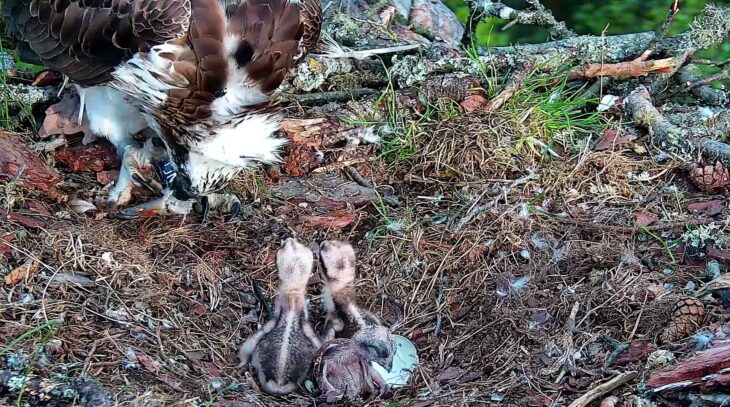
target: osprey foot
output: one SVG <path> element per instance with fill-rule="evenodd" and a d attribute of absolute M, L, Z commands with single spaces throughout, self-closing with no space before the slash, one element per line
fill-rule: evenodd
<path fill-rule="evenodd" d="M 242 207 L 241 201 L 235 194 L 229 193 L 225 193 L 221 194 L 212 194 L 200 197 L 200 198 L 196 205 L 196 211 L 202 215 L 202 224 L 208 224 L 211 210 L 222 215 L 225 223 L 231 223 L 240 220 Z"/>

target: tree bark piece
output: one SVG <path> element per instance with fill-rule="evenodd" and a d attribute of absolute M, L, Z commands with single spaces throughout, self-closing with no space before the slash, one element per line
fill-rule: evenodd
<path fill-rule="evenodd" d="M 652 389 L 656 393 L 668 391 L 674 391 L 687 388 L 708 385 L 711 383 L 713 387 L 717 387 L 720 380 L 726 380 L 722 383 L 727 386 L 730 378 L 724 370 L 730 368 L 730 342 L 723 342 L 710 349 L 700 352 L 676 365 L 653 374 L 649 378 L 646 383 L 648 388 Z"/>
<path fill-rule="evenodd" d="M 7 132 L 0 131 L 0 180 L 7 181 L 18 179 L 22 188 L 42 193 L 59 202 L 65 202 L 68 198 L 64 192 L 57 188 L 58 184 L 62 182 L 63 178 L 54 168 L 49 166 L 32 151 L 27 146 L 17 135 Z"/>
<path fill-rule="evenodd" d="M 675 62 L 675 58 L 666 58 L 664 59 L 643 61 L 637 60 L 612 64 L 589 64 L 573 71 L 570 76 L 570 80 L 581 79 L 590 79 L 603 76 L 608 76 L 623 79 L 633 77 L 645 76 L 651 73 L 669 73 Z"/>
<path fill-rule="evenodd" d="M 592 389 L 571 403 L 568 407 L 586 407 L 592 402 L 606 395 L 612 391 L 635 379 L 639 374 L 636 372 L 633 371 L 620 374 L 609 381 Z"/>

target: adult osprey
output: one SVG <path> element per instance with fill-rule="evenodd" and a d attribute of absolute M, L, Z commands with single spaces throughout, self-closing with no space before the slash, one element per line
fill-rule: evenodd
<path fill-rule="evenodd" d="M 125 210 L 126 217 L 134 217 L 145 211 L 149 215 L 218 191 L 243 170 L 256 164 L 277 162 L 284 140 L 277 135 L 281 119 L 279 110 L 271 97 L 289 71 L 318 41 L 321 25 L 320 0 L 3 0 L 2 12 L 10 32 L 17 40 L 21 57 L 62 73 L 79 86 L 83 110 L 92 131 L 109 139 L 125 157 L 119 179 L 110 194 L 110 207 L 129 202 L 132 183 L 145 184 L 138 174 L 137 165 L 160 165 L 166 186 L 162 198 Z M 150 164 L 151 154 L 135 147 L 132 136 L 149 126 L 161 139 L 168 160 Z"/>

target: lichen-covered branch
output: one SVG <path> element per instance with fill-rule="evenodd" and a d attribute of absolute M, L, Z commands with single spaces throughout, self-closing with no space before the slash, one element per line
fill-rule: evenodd
<path fill-rule="evenodd" d="M 540 26 L 548 28 L 552 38 L 561 39 L 575 37 L 577 36 L 574 32 L 567 28 L 565 24 L 556 20 L 552 13 L 547 9 L 537 0 L 528 0 L 527 3 L 532 6 L 532 10 L 518 10 L 508 6 L 499 1 L 487 0 L 470 0 L 468 3 L 471 9 L 483 15 L 509 21 L 508 27 L 514 24 L 522 24 Z"/>
<path fill-rule="evenodd" d="M 730 164 L 730 145 L 708 136 L 709 131 L 705 126 L 701 125 L 690 127 L 681 127 L 669 121 L 652 103 L 648 90 L 641 86 L 628 95 L 625 101 L 625 109 L 627 116 L 633 120 L 637 125 L 648 130 L 653 142 L 657 145 L 683 157 L 691 157 L 694 150 L 699 150 L 711 162 L 719 160 L 726 164 Z"/>
<path fill-rule="evenodd" d="M 485 66 L 498 71 L 529 63 L 541 70 L 550 71 L 569 64 L 589 64 L 593 63 L 614 64 L 634 60 L 643 54 L 650 47 L 654 48 L 654 55 L 676 58 L 671 70 L 666 76 L 674 74 L 686 58 L 699 50 L 722 43 L 730 32 L 730 8 L 710 4 L 694 21 L 689 31 L 678 36 L 661 39 L 661 34 L 649 32 L 611 36 L 577 36 L 550 42 L 509 47 L 497 47 L 480 50 L 479 58 L 473 58 L 457 52 L 445 52 L 433 44 L 417 54 L 396 55 L 389 69 L 392 78 L 400 87 L 408 87 L 417 85 L 427 78 L 436 74 L 455 73 L 482 75 Z M 362 76 L 370 67 L 363 69 L 350 60 L 312 57 L 310 62 L 300 65 L 292 80 L 292 92 L 313 90 L 330 83 L 331 78 Z M 500 3 L 487 2 L 481 6 L 497 7 Z"/>
<path fill-rule="evenodd" d="M 625 106 L 626 114 L 639 126 L 647 129 L 652 136 L 653 142 L 663 148 L 667 148 L 687 154 L 691 153 L 693 146 L 689 143 L 687 134 L 685 130 L 669 122 L 654 106 L 651 101 L 651 97 L 648 91 L 645 87 L 641 86 L 628 95 L 625 101 Z"/>
<path fill-rule="evenodd" d="M 113 397 L 110 392 L 91 380 L 79 379 L 68 382 L 64 382 L 7 370 L 0 370 L 0 397 L 4 396 L 19 397 L 26 403 L 51 407 L 56 406 L 82 405 L 88 407 L 110 407 L 114 405 Z"/>

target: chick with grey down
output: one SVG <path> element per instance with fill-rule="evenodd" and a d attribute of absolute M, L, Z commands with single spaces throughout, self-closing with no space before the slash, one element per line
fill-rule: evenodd
<path fill-rule="evenodd" d="M 326 241 L 320 244 L 320 258 L 323 268 L 323 279 L 325 283 L 323 296 L 329 312 L 323 333 L 323 339 L 328 340 L 316 354 L 313 364 L 313 373 L 320 392 L 327 398 L 327 402 L 332 403 L 343 398 L 353 399 L 374 394 L 376 385 L 380 390 L 381 395 L 389 394 L 390 388 L 377 371 L 372 367 L 371 362 L 376 362 L 387 370 L 391 370 L 396 347 L 394 339 L 388 329 L 384 327 L 376 316 L 357 305 L 354 286 L 355 272 L 355 251 L 348 243 L 336 241 Z"/>
<path fill-rule="evenodd" d="M 267 393 L 279 396 L 288 394 L 298 389 L 308 373 L 314 355 L 321 346 L 321 342 L 310 323 L 305 294 L 307 285 L 312 273 L 314 260 L 312 251 L 292 238 L 288 238 L 277 253 L 277 266 L 279 274 L 279 290 L 274 312 L 274 317 L 241 345 L 239 355 L 242 367 L 251 365 L 255 370 L 261 387 Z"/>
<path fill-rule="evenodd" d="M 349 243 L 333 240 L 321 242 L 319 256 L 322 267 L 322 278 L 324 285 L 322 296 L 327 310 L 327 317 L 321 334 L 323 342 L 336 338 L 352 338 L 356 332 L 367 327 L 382 325 L 381 321 L 374 314 L 358 305 L 355 291 L 356 257 L 354 249 Z"/>

